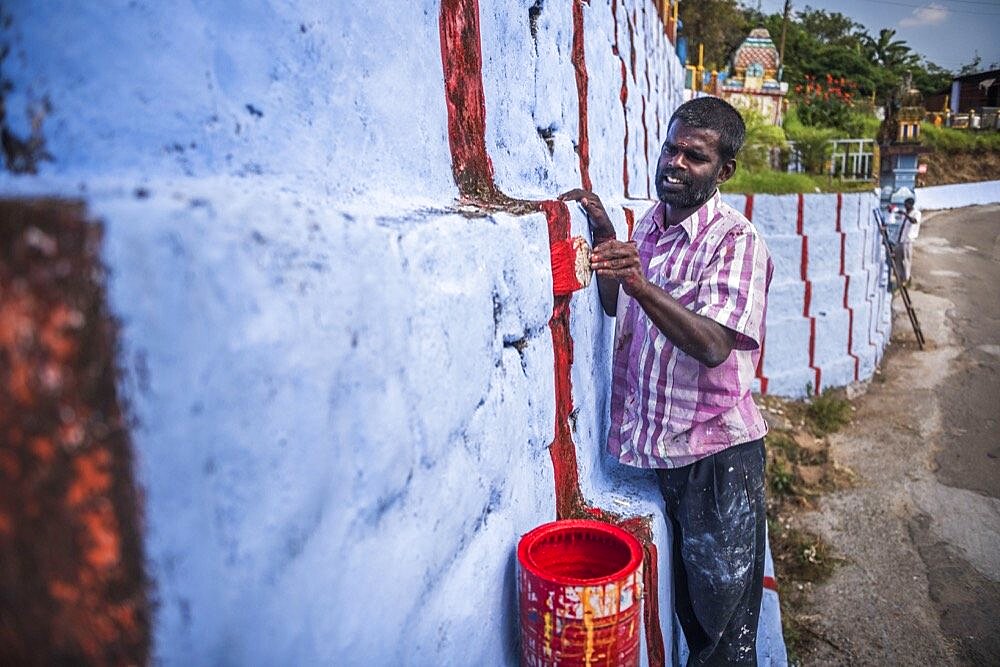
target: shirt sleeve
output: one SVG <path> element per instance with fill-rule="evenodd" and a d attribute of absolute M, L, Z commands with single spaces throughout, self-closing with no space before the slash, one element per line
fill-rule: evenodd
<path fill-rule="evenodd" d="M 750 350 L 759 348 L 764 329 L 767 295 L 773 271 L 773 266 L 766 246 L 761 238 L 751 231 L 740 230 L 727 235 L 702 273 L 694 306 L 695 312 L 711 319 L 736 332 L 736 349 Z"/>

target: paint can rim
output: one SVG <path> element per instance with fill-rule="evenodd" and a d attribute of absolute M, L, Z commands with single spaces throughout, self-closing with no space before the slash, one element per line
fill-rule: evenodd
<path fill-rule="evenodd" d="M 597 520 L 581 519 L 565 519 L 543 524 L 523 535 L 518 545 L 518 560 L 521 567 L 537 577 L 556 584 L 574 586 L 597 586 L 616 582 L 636 572 L 643 562 L 643 550 L 641 544 L 632 534 L 617 526 Z M 544 541 L 557 540 L 563 535 L 570 535 L 582 531 L 597 533 L 600 537 L 618 542 L 627 549 L 628 557 L 626 564 L 613 572 L 595 577 L 576 577 L 549 572 L 533 558 L 534 547 Z"/>

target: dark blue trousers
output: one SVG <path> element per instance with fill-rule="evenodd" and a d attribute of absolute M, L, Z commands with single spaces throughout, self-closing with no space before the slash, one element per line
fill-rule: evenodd
<path fill-rule="evenodd" d="M 688 666 L 756 665 L 756 635 L 762 595 L 766 531 L 764 496 L 764 445 L 762 439 L 734 446 L 684 467 L 656 470 L 673 534 L 673 565 L 672 572 L 675 609 L 690 651 Z"/>

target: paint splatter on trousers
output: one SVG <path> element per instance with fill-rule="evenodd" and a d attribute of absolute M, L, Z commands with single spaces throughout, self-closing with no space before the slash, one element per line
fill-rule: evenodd
<path fill-rule="evenodd" d="M 684 467 L 656 470 L 673 536 L 673 557 L 672 570 L 675 610 L 689 648 L 688 666 L 756 665 L 756 636 L 761 602 L 765 554 L 766 524 L 764 498 L 764 447 L 762 439 L 734 446 Z"/>

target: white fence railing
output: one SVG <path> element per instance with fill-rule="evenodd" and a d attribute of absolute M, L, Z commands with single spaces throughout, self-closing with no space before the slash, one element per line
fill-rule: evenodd
<path fill-rule="evenodd" d="M 825 170 L 831 177 L 840 178 L 844 180 L 867 180 L 873 178 L 874 158 L 874 139 L 836 139 L 828 142 L 829 147 L 823 163 L 827 166 Z M 803 162 L 803 157 L 795 142 L 788 142 L 787 163 L 783 165 L 772 165 L 790 172 L 801 173 L 806 171 Z"/>

